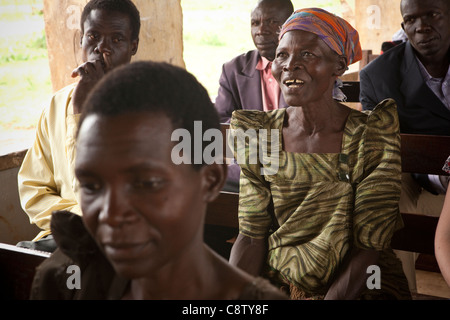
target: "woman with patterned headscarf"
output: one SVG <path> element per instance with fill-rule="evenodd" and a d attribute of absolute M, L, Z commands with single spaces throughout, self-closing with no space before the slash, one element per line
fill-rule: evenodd
<path fill-rule="evenodd" d="M 350 64 L 362 59 L 358 32 L 344 20 L 322 9 L 312 8 L 296 11 L 283 25 L 272 71 L 290 108 L 266 112 L 243 110 L 234 112 L 231 122 L 231 129 L 256 130 L 261 149 L 278 161 L 278 171 L 273 173 L 273 164 L 264 157 L 258 162 L 251 161 L 251 141 L 242 148 L 235 148 L 235 156 L 241 167 L 239 215 L 240 233 L 232 249 L 230 262 L 253 274 L 263 274 L 289 292 L 292 298 L 359 299 L 410 299 L 411 295 L 401 265 L 390 247 L 390 241 L 393 234 L 402 224 L 398 206 L 401 170 L 399 126 L 395 102 L 391 100 L 382 101 L 373 112 L 368 114 L 349 108 L 332 98 L 340 77 Z M 279 133 L 279 140 L 274 140 L 275 133 Z"/>

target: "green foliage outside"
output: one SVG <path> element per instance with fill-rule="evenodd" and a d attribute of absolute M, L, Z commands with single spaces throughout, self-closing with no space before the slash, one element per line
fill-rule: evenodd
<path fill-rule="evenodd" d="M 257 1 L 253 0 L 181 0 L 184 19 L 184 58 L 188 71 L 192 72 L 207 89 L 212 99 L 217 95 L 218 83 L 223 63 L 242 53 L 254 49 L 253 43 L 250 32 L 250 14 Z M 291 0 L 295 8 L 313 7 L 322 7 L 340 15 L 340 0 Z"/>
<path fill-rule="evenodd" d="M 17 130 L 30 129 L 34 128 L 44 105 L 52 93 L 43 18 L 43 0 L 0 0 L 0 114 L 0 135 Z M 213 99 L 217 93 L 218 85 L 222 64 L 237 55 L 253 49 L 253 44 L 250 33 L 250 12 L 257 0 L 181 0 L 184 22 L 184 59 L 188 70 L 193 73 L 206 88 Z M 340 0 L 293 0 L 295 8 L 315 6 L 326 8 L 339 14 Z"/>
<path fill-rule="evenodd" d="M 43 103 L 51 93 L 51 86 L 42 9 L 42 1 L 23 1 L 1 0 L 0 5 L 0 111 L 1 115 L 0 122 L 1 139 L 10 131 L 32 129 L 35 125 L 42 109 Z"/>

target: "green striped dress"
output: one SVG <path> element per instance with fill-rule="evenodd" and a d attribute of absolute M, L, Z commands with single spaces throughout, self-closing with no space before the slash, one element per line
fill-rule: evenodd
<path fill-rule="evenodd" d="M 364 249 L 374 249 L 381 252 L 379 266 L 381 270 L 381 290 L 367 290 L 368 295 L 396 299 L 409 299 L 410 295 L 407 282 L 400 264 L 389 245 L 394 231 L 401 227 L 402 223 L 398 208 L 401 186 L 400 136 L 396 106 L 393 100 L 384 100 L 369 114 L 352 109 L 346 122 L 340 154 L 305 154 L 284 152 L 282 146 L 282 128 L 287 109 L 281 109 L 268 112 L 241 110 L 233 112 L 231 124 L 234 133 L 255 131 L 256 135 L 242 143 L 233 139 L 234 154 L 241 168 L 239 212 L 240 233 L 251 238 L 268 238 L 268 265 L 291 283 L 308 294 L 324 294 L 339 270 L 344 259 L 353 246 Z M 256 159 L 249 150 L 254 147 L 255 143 L 259 146 Z M 274 216 L 267 210 L 273 204 Z M 228 142 L 232 145 L 232 136 Z M 278 155 L 278 164 L 274 160 Z"/>

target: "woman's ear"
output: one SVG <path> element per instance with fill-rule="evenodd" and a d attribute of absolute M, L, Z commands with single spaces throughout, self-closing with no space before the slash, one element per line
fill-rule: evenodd
<path fill-rule="evenodd" d="M 227 177 L 227 164 L 220 164 L 214 163 L 209 165 L 204 165 L 201 169 L 202 173 L 204 196 L 204 201 L 209 203 L 215 200 L 219 194 L 223 187 Z"/>
<path fill-rule="evenodd" d="M 340 56 L 339 55 L 337 62 L 336 71 L 334 75 L 339 77 L 343 75 L 348 68 L 347 65 L 347 57 L 344 55 Z"/>
<path fill-rule="evenodd" d="M 138 38 L 132 41 L 132 48 L 131 50 L 132 56 L 136 55 L 137 51 L 138 51 L 139 43 L 139 38 Z"/>

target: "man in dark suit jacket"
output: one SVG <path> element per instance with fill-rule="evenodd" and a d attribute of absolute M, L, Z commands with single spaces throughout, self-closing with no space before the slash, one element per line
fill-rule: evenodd
<path fill-rule="evenodd" d="M 360 73 L 360 82 L 361 88 L 360 99 L 364 110 L 371 110 L 381 101 L 387 98 L 392 98 L 397 102 L 401 133 L 445 135 L 450 136 L 450 0 L 401 0 L 401 10 L 403 18 L 402 26 L 408 38 L 407 42 L 387 51 L 363 69 Z M 439 179 L 422 175 L 413 175 L 418 183 L 429 192 L 436 194 L 445 193 L 448 185 L 448 179 Z"/>
<path fill-rule="evenodd" d="M 280 91 L 278 84 L 271 74 L 271 63 L 274 59 L 278 41 L 278 34 L 282 25 L 293 12 L 294 8 L 290 0 L 260 0 L 251 14 L 251 33 L 256 49 L 236 57 L 223 65 L 222 72 L 219 81 L 220 86 L 215 102 L 215 106 L 219 114 L 221 123 L 228 123 L 234 110 L 243 109 L 248 109 L 266 111 L 274 109 L 288 107 Z M 223 190 L 232 191 L 238 191 L 240 170 L 238 164 L 233 164 L 228 167 L 228 179 Z"/>
<path fill-rule="evenodd" d="M 365 67 L 360 73 L 360 100 L 364 110 L 372 110 L 378 103 L 387 98 L 393 98 L 397 104 L 400 123 L 400 129 L 402 133 L 450 135 L 450 0 L 401 0 L 401 11 L 403 19 L 402 27 L 408 37 L 408 41 L 389 50 Z M 400 210 L 406 212 L 432 215 L 436 216 L 440 214 L 444 200 L 443 192 L 448 188 L 448 177 L 420 175 L 416 174 L 410 175 L 402 174 L 402 192 L 400 198 Z M 404 252 L 397 252 L 409 281 L 411 291 L 415 289 L 415 256 Z"/>
<path fill-rule="evenodd" d="M 219 113 L 221 122 L 224 123 L 229 122 L 233 111 L 239 109 L 267 110 L 285 107 L 287 106 L 274 78 L 271 77 L 270 70 L 271 61 L 273 61 L 278 43 L 278 33 L 282 25 L 293 12 L 293 6 L 290 0 L 260 0 L 251 14 L 251 33 L 256 49 L 236 57 L 223 65 L 222 73 L 219 80 L 220 88 L 219 86 L 218 95 L 215 101 L 215 106 Z M 270 94 L 278 90 L 276 94 L 272 95 L 278 97 L 277 101 L 270 101 Z"/>
<path fill-rule="evenodd" d="M 216 98 L 215 105 L 219 113 L 221 122 L 226 124 L 231 119 L 232 111 L 241 109 L 264 110 L 263 103 L 261 76 L 261 71 L 256 69 L 257 64 L 261 59 L 261 55 L 258 50 L 252 50 L 233 59 L 223 65 L 222 72 L 219 82 L 220 84 L 218 95 Z M 282 94 L 279 93 L 278 108 L 288 107 Z"/>

